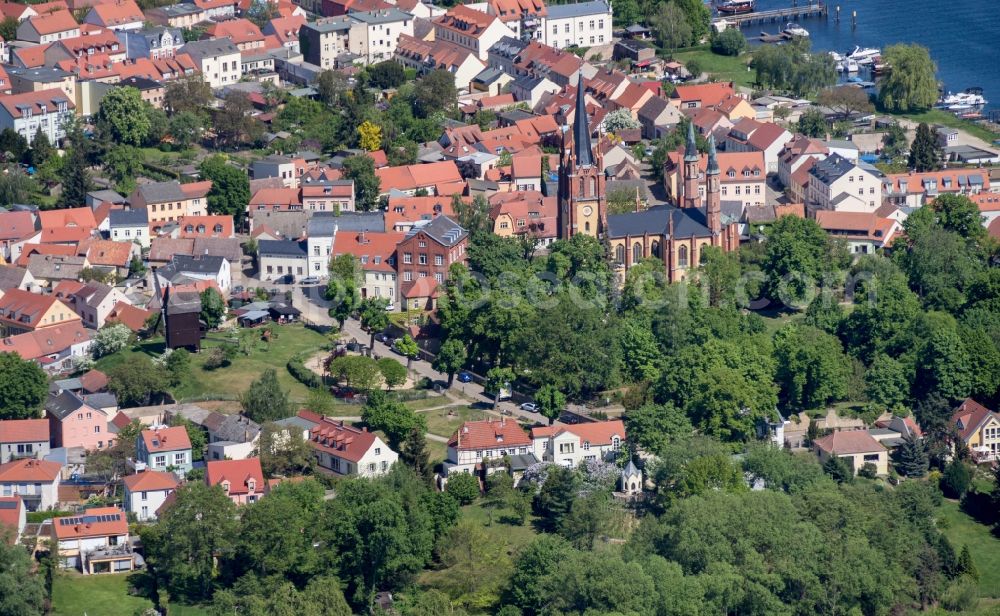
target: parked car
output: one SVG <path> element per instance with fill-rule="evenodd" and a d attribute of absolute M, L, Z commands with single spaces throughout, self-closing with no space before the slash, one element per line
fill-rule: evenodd
<path fill-rule="evenodd" d="M 319 278 L 314 276 L 310 276 L 302 278 L 299 282 L 302 285 L 311 285 L 319 283 Z"/>
<path fill-rule="evenodd" d="M 384 332 L 380 332 L 375 335 L 375 340 L 389 345 L 393 344 L 393 339 Z"/>
<path fill-rule="evenodd" d="M 385 310 L 390 312 L 395 311 L 395 307 L 393 303 L 390 302 L 385 306 Z"/>
<path fill-rule="evenodd" d="M 538 412 L 538 407 L 536 403 L 530 402 L 525 402 L 520 405 L 520 409 L 524 411 L 533 412 Z"/>
<path fill-rule="evenodd" d="M 277 283 L 280 284 L 295 284 L 295 276 L 291 274 L 287 274 L 283 276 L 278 278 Z"/>
<path fill-rule="evenodd" d="M 469 383 L 473 381 L 473 376 L 470 372 L 466 371 L 460 371 L 457 376 L 457 380 L 462 383 Z"/>

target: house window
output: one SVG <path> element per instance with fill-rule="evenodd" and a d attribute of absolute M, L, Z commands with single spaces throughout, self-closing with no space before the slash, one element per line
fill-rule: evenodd
<path fill-rule="evenodd" d="M 94 426 L 94 433 L 100 433 L 100 426 Z"/>
<path fill-rule="evenodd" d="M 680 246 L 678 249 L 678 267 L 688 267 L 688 248 L 685 246 Z"/>
<path fill-rule="evenodd" d="M 437 266 L 442 266 L 443 264 L 443 256 L 441 255 L 435 255 L 434 260 L 434 265 Z"/>
<path fill-rule="evenodd" d="M 427 255 L 424 253 L 420 253 L 422 254 L 418 255 L 419 260 L 419 264 L 424 265 L 428 264 L 427 263 Z"/>
<path fill-rule="evenodd" d="M 155 457 L 155 463 L 153 463 L 157 466 L 165 466 L 166 462 L 166 456 L 164 455 L 159 455 Z"/>
<path fill-rule="evenodd" d="M 141 492 L 141 499 L 142 501 L 146 501 L 147 499 L 147 493 L 148 492 L 145 491 Z"/>
<path fill-rule="evenodd" d="M 412 253 L 406 252 L 403 256 L 403 260 L 404 264 L 411 264 L 412 262 Z"/>
<path fill-rule="evenodd" d="M 376 455 L 380 455 L 380 448 L 375 448 L 374 453 Z"/>
<path fill-rule="evenodd" d="M 176 465 L 180 465 L 185 463 L 186 462 L 184 453 L 176 453 L 174 457 L 174 462 Z"/>
<path fill-rule="evenodd" d="M 632 256 L 633 263 L 637 263 L 641 260 L 643 255 L 642 252 L 642 247 L 640 243 L 636 242 L 633 246 L 633 258 Z"/>

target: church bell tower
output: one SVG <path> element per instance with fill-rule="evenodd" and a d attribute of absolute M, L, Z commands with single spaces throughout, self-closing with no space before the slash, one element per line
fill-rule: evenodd
<path fill-rule="evenodd" d="M 567 239 L 579 233 L 598 237 L 604 232 L 606 221 L 605 181 L 600 153 L 595 153 L 591 141 L 588 116 L 586 111 L 584 79 L 581 72 L 577 88 L 574 120 L 571 135 L 567 135 L 567 130 L 563 130 L 563 144 L 560 162 L 558 198 L 559 204 L 559 238 Z M 568 136 L 573 143 L 567 143 Z"/>

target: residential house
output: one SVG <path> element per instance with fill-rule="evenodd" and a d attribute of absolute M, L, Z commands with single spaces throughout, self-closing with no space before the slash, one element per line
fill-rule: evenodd
<path fill-rule="evenodd" d="M 41 227 L 43 232 L 42 243 L 76 244 L 81 240 L 90 237 L 98 225 L 95 217 L 94 210 L 88 207 L 76 207 L 63 209 L 45 210 L 38 212 Z"/>
<path fill-rule="evenodd" d="M 272 19 L 263 27 L 262 31 L 264 35 L 275 37 L 281 44 L 284 47 L 298 53 L 300 52 L 300 40 L 299 35 L 301 28 L 306 25 L 306 18 L 303 16 L 293 15 L 286 17 L 279 17 Z"/>
<path fill-rule="evenodd" d="M 80 36 L 80 28 L 73 16 L 68 10 L 60 10 L 49 13 L 41 14 L 29 18 L 21 22 L 17 27 L 17 40 L 40 44 L 53 43 L 62 39 L 72 38 Z"/>
<path fill-rule="evenodd" d="M 556 197 L 547 197 L 538 191 L 516 191 L 507 193 L 497 193 L 489 198 L 490 208 L 489 216 L 493 223 L 493 233 L 502 237 L 528 237 L 534 239 L 536 247 L 544 247 L 558 239 L 558 206 Z"/>
<path fill-rule="evenodd" d="M 735 94 L 732 81 L 693 85 L 680 85 L 676 86 L 670 96 L 670 103 L 682 110 L 689 109 L 697 109 L 707 107 L 714 107 Z"/>
<path fill-rule="evenodd" d="M 302 205 L 303 210 L 315 212 L 332 212 L 336 214 L 355 211 L 354 180 L 312 180 L 308 175 L 302 179 L 299 191 L 299 200 Z"/>
<path fill-rule="evenodd" d="M 191 28 L 207 20 L 208 18 L 205 10 L 193 3 L 184 2 L 176 4 L 163 6 L 150 9 L 144 12 L 149 22 L 160 26 L 180 29 Z"/>
<path fill-rule="evenodd" d="M 398 454 L 394 451 L 379 437 L 365 427 L 357 428 L 346 424 L 341 420 L 324 417 L 310 411 L 300 411 L 297 417 L 311 423 L 308 433 L 302 433 L 313 449 L 320 467 L 337 475 L 348 476 L 377 477 L 386 474 L 398 459 Z"/>
<path fill-rule="evenodd" d="M 483 466 L 484 460 L 501 460 L 507 456 L 530 455 L 534 446 L 528 435 L 516 421 L 501 418 L 464 422 L 451 437 L 447 444 L 447 456 L 443 464 L 443 471 L 445 478 L 454 473 L 484 475 L 495 471 L 496 467 L 489 465 Z"/>
<path fill-rule="evenodd" d="M 958 436 L 969 449 L 976 463 L 993 462 L 1000 459 L 1000 414 L 987 408 L 970 398 L 966 398 L 954 411 L 950 421 L 951 425 L 956 428 Z"/>
<path fill-rule="evenodd" d="M 809 184 L 806 203 L 807 211 L 812 214 L 819 210 L 829 210 L 872 213 L 882 205 L 882 174 L 876 169 L 864 163 L 854 162 L 835 153 L 825 159 L 814 164 L 810 170 Z"/>
<path fill-rule="evenodd" d="M 5 497 L 20 496 L 27 511 L 41 511 L 54 509 L 58 502 L 58 489 L 60 484 L 62 465 L 57 462 L 28 458 L 23 458 L 0 464 L 0 496 Z"/>
<path fill-rule="evenodd" d="M 44 328 L 0 339 L 0 351 L 16 353 L 23 359 L 36 362 L 48 373 L 57 374 L 75 369 L 80 361 L 88 357 L 92 341 L 90 332 L 84 328 L 81 321 L 77 319 L 67 324 Z"/>
<path fill-rule="evenodd" d="M 83 22 L 115 31 L 137 31 L 143 28 L 145 17 L 142 11 L 133 0 L 114 0 L 93 6 L 84 18 Z"/>
<path fill-rule="evenodd" d="M 65 300 L 80 317 L 85 326 L 95 330 L 104 327 L 110 314 L 116 305 L 121 302 L 127 302 L 126 296 L 117 288 L 95 281 L 90 281 L 68 295 Z"/>
<path fill-rule="evenodd" d="M 205 216 L 191 216 L 178 219 L 176 227 L 176 236 L 183 238 L 234 238 L 234 223 L 232 215 L 207 215 Z"/>
<path fill-rule="evenodd" d="M 571 468 L 585 461 L 611 461 L 625 441 L 625 428 L 622 419 L 596 422 L 587 422 L 566 426 L 556 425 L 531 428 L 532 451 L 538 460 L 552 462 Z"/>
<path fill-rule="evenodd" d="M 652 140 L 659 139 L 678 125 L 682 117 L 680 111 L 663 98 L 655 96 L 648 100 L 638 111 L 637 118 L 641 126 L 643 138 Z"/>
<path fill-rule="evenodd" d="M 0 211 L 0 255 L 6 263 L 12 263 L 19 258 L 23 244 L 40 240 L 40 225 L 39 218 L 31 211 Z"/>
<path fill-rule="evenodd" d="M 486 12 L 499 18 L 513 33 L 515 38 L 534 38 L 543 18 L 549 13 L 544 0 L 488 0 L 485 8 Z"/>
<path fill-rule="evenodd" d="M 413 35 L 414 17 L 410 14 L 393 7 L 392 8 L 362 12 L 352 12 L 347 16 L 353 21 L 348 38 L 349 52 L 363 59 L 364 63 L 374 63 L 393 58 L 400 35 Z"/>
<path fill-rule="evenodd" d="M 544 95 L 558 92 L 560 87 L 544 76 L 539 76 L 524 75 L 515 78 L 510 84 L 508 89 L 517 101 L 526 103 L 532 109 L 538 105 Z"/>
<path fill-rule="evenodd" d="M 84 269 L 89 266 L 86 257 L 81 256 L 69 255 L 29 254 L 28 259 L 28 271 L 42 287 L 55 285 L 64 280 L 76 280 L 80 278 Z"/>
<path fill-rule="evenodd" d="M 349 52 L 349 38 L 351 29 L 355 22 L 346 16 L 322 18 L 314 22 L 304 24 L 299 31 L 300 50 L 306 62 L 310 63 L 325 69 L 337 68 L 337 57 Z M 255 173 L 253 177 L 275 177 L 273 176 L 260 176 Z"/>
<path fill-rule="evenodd" d="M 261 426 L 249 418 L 239 414 L 226 414 L 213 412 L 201 423 L 208 433 L 208 453 L 206 459 L 217 460 L 229 459 L 236 460 L 241 460 L 249 458 L 258 445 L 261 432 Z"/>
<path fill-rule="evenodd" d="M 65 136 L 65 125 L 72 118 L 76 104 L 60 89 L 45 90 L 0 96 L 0 130 L 9 128 L 23 137 L 30 145 L 40 128 L 52 144 L 61 144 Z"/>
<path fill-rule="evenodd" d="M 725 150 L 733 152 L 763 152 L 767 173 L 778 173 L 780 155 L 786 143 L 792 139 L 792 134 L 784 128 L 776 124 L 759 122 L 751 117 L 743 117 L 730 130 L 725 142 Z M 741 97 L 739 101 L 745 102 Z"/>
<path fill-rule="evenodd" d="M 455 162 L 449 160 L 440 162 L 394 167 L 385 167 L 376 169 L 375 173 L 380 180 L 380 195 L 387 195 L 393 190 L 413 197 L 417 191 L 423 189 L 430 196 L 460 194 L 464 191 L 464 182 Z"/>
<path fill-rule="evenodd" d="M 888 475 L 888 449 L 865 430 L 847 430 L 835 432 L 826 436 L 813 440 L 813 446 L 821 464 L 834 456 L 845 460 L 856 475 L 866 464 L 874 465 L 876 475 L 883 476 Z"/>
<path fill-rule="evenodd" d="M 173 58 L 178 51 L 185 43 L 180 29 L 167 26 L 154 26 L 137 30 L 119 30 L 116 34 L 124 49 L 125 54 L 129 60 L 144 58 L 155 60 L 166 58 Z"/>
<path fill-rule="evenodd" d="M 64 325 L 80 321 L 80 317 L 73 312 L 67 305 L 52 296 L 44 296 L 17 289 L 8 289 L 0 300 L 0 335 L 9 336 Z"/>
<path fill-rule="evenodd" d="M 478 75 L 482 73 L 486 67 L 485 63 L 477 57 L 476 52 L 446 40 L 427 41 L 413 36 L 401 35 L 395 51 L 395 60 L 405 67 L 415 70 L 421 75 L 434 70 L 446 70 L 453 75 L 456 89 L 467 90 Z"/>
<path fill-rule="evenodd" d="M 0 265 L 0 298 L 7 289 L 15 289 L 28 290 L 35 286 L 34 278 L 26 268 L 12 265 Z"/>
<path fill-rule="evenodd" d="M 138 333 L 146 328 L 146 324 L 148 320 L 154 313 L 151 311 L 136 307 L 125 302 L 120 302 L 113 307 L 106 320 L 109 323 L 119 323 L 123 324 L 135 333 Z"/>
<path fill-rule="evenodd" d="M 799 170 L 810 158 L 814 162 L 825 158 L 831 153 L 821 140 L 799 135 L 787 142 L 779 154 L 778 167 L 778 180 L 784 187 L 790 187 L 793 174 Z"/>
<path fill-rule="evenodd" d="M 136 444 L 136 461 L 145 464 L 144 468 L 156 471 L 167 471 L 174 472 L 183 477 L 193 468 L 192 445 L 185 427 L 181 426 L 159 427 L 141 431 Z"/>
<path fill-rule="evenodd" d="M 139 91 L 142 100 L 157 109 L 162 109 L 166 90 L 166 85 L 159 81 L 142 76 L 132 76 L 121 79 L 116 87 L 130 87 Z"/>
<path fill-rule="evenodd" d="M 81 447 L 87 450 L 98 450 L 110 446 L 111 434 L 107 432 L 108 421 L 113 417 L 101 409 L 87 403 L 85 399 L 78 394 L 68 391 L 63 391 L 50 394 L 45 404 L 45 415 L 49 422 L 52 447 Z"/>
<path fill-rule="evenodd" d="M 720 186 L 722 202 L 739 202 L 744 207 L 748 207 L 764 205 L 766 197 L 766 180 L 767 174 L 763 152 L 717 152 L 717 159 L 720 170 Z M 683 198 L 683 155 L 681 151 L 669 153 L 664 172 L 664 183 L 668 191 L 679 204 Z M 705 172 L 707 168 L 707 155 L 701 154 L 699 158 L 699 173 L 701 179 L 698 184 L 701 203 L 705 202 Z"/>
<path fill-rule="evenodd" d="M 206 34 L 213 39 L 229 38 L 241 52 L 265 48 L 265 37 L 257 25 L 245 18 L 236 18 L 214 23 L 208 27 Z"/>
<path fill-rule="evenodd" d="M 55 66 L 56 62 L 71 54 L 64 51 L 49 53 L 53 60 L 47 60 L 52 65 L 27 68 L 10 66 L 6 70 L 12 94 L 20 94 L 58 89 L 63 91 L 70 101 L 79 102 L 78 95 L 78 76 L 73 72 Z M 49 51 L 61 49 L 59 44 L 52 44 L 47 47 Z M 68 42 L 80 40 L 76 39 L 68 39 Z"/>
<path fill-rule="evenodd" d="M 86 265 L 94 269 L 114 275 L 123 280 L 129 274 L 133 258 L 141 258 L 141 248 L 134 243 L 109 240 L 88 238 L 79 242 L 77 250 L 79 256 L 86 256 Z"/>
<path fill-rule="evenodd" d="M 397 268 L 400 274 L 399 285 L 399 292 L 408 309 L 433 309 L 439 286 L 447 280 L 449 269 L 453 263 L 466 263 L 466 252 L 469 236 L 468 232 L 452 219 L 442 214 L 431 221 L 414 225 L 397 247 Z"/>
<path fill-rule="evenodd" d="M 161 508 L 169 495 L 173 493 L 179 485 L 178 481 L 173 473 L 150 470 L 146 470 L 124 477 L 124 502 L 126 511 L 135 515 L 137 520 L 141 522 L 155 521 Z"/>
<path fill-rule="evenodd" d="M 212 256 L 191 256 L 175 254 L 170 263 L 157 269 L 155 273 L 160 285 L 165 286 L 172 284 L 182 283 L 184 279 L 188 279 L 214 281 L 223 295 L 227 295 L 231 287 L 231 267 L 229 261 L 222 257 Z"/>
<path fill-rule="evenodd" d="M 317 213 L 308 220 L 301 234 L 307 237 L 308 270 L 312 276 L 321 276 L 326 270 L 333 255 L 333 244 L 338 233 L 382 233 L 386 231 L 384 215 L 380 212 L 358 212 L 338 215 L 330 213 Z"/>
<path fill-rule="evenodd" d="M 51 538 L 58 542 L 58 554 L 62 568 L 79 569 L 83 574 L 114 573 L 128 572 L 134 570 L 135 564 L 130 544 L 128 520 L 126 514 L 117 507 L 100 507 L 89 509 L 80 514 L 66 517 L 56 517 L 52 519 L 51 530 Z"/>
<path fill-rule="evenodd" d="M 815 215 L 815 220 L 830 236 L 845 240 L 850 254 L 873 254 L 880 249 L 890 247 L 895 238 L 902 230 L 902 224 L 890 218 L 884 218 L 873 212 L 857 212 L 830 210 L 816 210 Z"/>
<path fill-rule="evenodd" d="M 239 81 L 242 76 L 242 58 L 239 48 L 228 38 L 188 42 L 178 50 L 178 54 L 187 54 L 194 60 L 205 81 L 214 89 L 233 84 Z"/>
<path fill-rule="evenodd" d="M 20 496 L 14 496 L 10 497 L 0 497 L 0 539 L 6 536 L 12 546 L 19 543 L 26 526 L 26 509 Z"/>
<path fill-rule="evenodd" d="M 543 43 L 557 49 L 572 47 L 589 47 L 613 42 L 612 29 L 612 12 L 611 3 L 605 0 L 591 0 L 566 4 L 550 5 L 547 9 L 547 15 L 541 18 L 541 24 L 537 33 Z"/>
<path fill-rule="evenodd" d="M 148 249 L 150 245 L 149 222 L 148 218 L 149 212 L 147 208 L 128 208 L 126 209 L 112 209 L 108 214 L 110 228 L 109 232 L 111 240 L 118 242 L 134 242 L 144 249 Z"/>
<path fill-rule="evenodd" d="M 13 460 L 23 458 L 31 458 L 42 459 L 48 455 L 50 449 L 49 436 L 49 423 L 44 419 L 21 419 L 17 420 L 6 420 L 0 421 L 0 464 L 4 464 Z"/>
<path fill-rule="evenodd" d="M 456 5 L 443 15 L 433 20 L 435 40 L 446 41 L 470 50 L 481 60 L 487 60 L 489 49 L 505 37 L 514 37 L 514 32 L 497 17 L 475 10 L 464 5 Z"/>
<path fill-rule="evenodd" d="M 333 245 L 333 258 L 348 253 L 354 256 L 364 275 L 364 281 L 361 292 L 363 298 L 375 297 L 387 300 L 389 309 L 395 308 L 398 295 L 396 267 L 396 247 L 406 236 L 401 232 L 356 232 L 344 231 L 335 234 Z"/>
<path fill-rule="evenodd" d="M 235 504 L 240 505 L 250 504 L 258 501 L 268 491 L 268 484 L 264 479 L 259 458 L 249 458 L 242 460 L 209 460 L 206 465 L 206 483 L 210 486 L 221 486 L 224 492 Z"/>
<path fill-rule="evenodd" d="M 979 169 L 951 168 L 943 170 L 918 173 L 914 171 L 908 173 L 888 174 L 883 178 L 883 193 L 887 201 L 894 205 L 918 208 L 932 201 L 938 196 L 944 194 L 959 194 L 970 196 L 991 192 L 988 170 Z"/>
<path fill-rule="evenodd" d="M 287 275 L 298 277 L 306 276 L 308 271 L 307 254 L 307 242 L 291 240 L 258 240 L 258 262 L 260 279 L 264 281 L 272 281 L 277 280 Z"/>
<path fill-rule="evenodd" d="M 181 184 L 175 181 L 141 184 L 128 198 L 129 203 L 133 209 L 146 209 L 149 224 L 172 221 L 189 216 L 202 216 L 207 214 L 207 195 L 211 188 L 211 181 L 204 181 L 185 184 Z"/>

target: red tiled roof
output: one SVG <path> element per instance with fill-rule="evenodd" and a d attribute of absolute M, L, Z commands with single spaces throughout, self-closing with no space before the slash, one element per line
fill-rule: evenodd
<path fill-rule="evenodd" d="M 59 10 L 50 13 L 42 14 L 28 19 L 29 22 L 40 35 L 47 35 L 71 30 L 80 28 L 76 21 L 68 10 Z"/>
<path fill-rule="evenodd" d="M 29 244 L 22 246 L 22 252 L 15 264 L 24 268 L 29 265 L 31 256 L 36 254 L 58 256 L 76 256 L 77 244 Z"/>
<path fill-rule="evenodd" d="M 102 537 L 128 534 L 128 523 L 126 514 L 118 507 L 90 508 L 77 515 L 53 518 L 52 525 L 55 536 L 59 539 Z M 113 519 L 99 519 L 104 516 L 113 516 Z"/>
<path fill-rule="evenodd" d="M 992 416 L 999 417 L 996 413 L 987 408 L 970 398 L 966 398 L 955 410 L 951 418 L 951 423 L 956 425 L 960 437 L 967 442 L 970 438 L 976 434 L 982 424 Z"/>
<path fill-rule="evenodd" d="M 49 427 L 48 420 L 44 419 L 22 419 L 20 420 L 10 420 L 0 421 L 0 443 L 39 442 L 49 440 Z"/>
<path fill-rule="evenodd" d="M 703 107 L 718 105 L 721 101 L 735 93 L 732 82 L 721 82 L 696 85 L 677 85 L 670 98 L 686 102 L 700 101 Z"/>
<path fill-rule="evenodd" d="M 31 212 L 21 211 L 13 211 L 7 212 L 0 212 L 0 240 L 17 240 L 29 237 L 36 233 L 34 216 Z"/>
<path fill-rule="evenodd" d="M 253 23 L 246 19 L 238 18 L 219 22 L 209 27 L 208 34 L 215 38 L 220 38 L 229 37 L 237 45 L 264 40 L 264 36 L 259 28 Z"/>
<path fill-rule="evenodd" d="M 146 470 L 146 471 L 127 476 L 123 480 L 126 487 L 129 491 L 133 493 L 137 492 L 171 490 L 178 486 L 178 482 L 172 473 L 158 471 Z"/>
<path fill-rule="evenodd" d="M 119 431 L 131 423 L 132 419 L 120 410 L 109 422 L 111 424 L 115 426 Z"/>
<path fill-rule="evenodd" d="M 975 175 L 982 182 L 980 186 L 983 191 L 989 191 L 990 187 L 989 172 L 983 169 L 964 169 L 960 168 L 926 172 L 912 172 L 886 175 L 884 181 L 890 188 L 889 192 L 904 193 L 901 187 L 902 183 L 906 185 L 905 194 L 926 194 L 928 183 L 933 182 L 938 193 L 957 192 L 970 189 L 968 183 L 961 181 Z M 947 180 L 949 186 L 944 186 Z"/>
<path fill-rule="evenodd" d="M 463 182 L 457 166 L 453 160 L 432 163 L 376 169 L 376 175 L 381 181 L 381 193 L 386 193 L 393 189 L 402 191 L 413 190 L 422 187 L 459 182 Z"/>
<path fill-rule="evenodd" d="M 0 339 L 0 352 L 10 352 L 17 353 L 23 360 L 39 360 L 47 356 L 61 353 L 74 344 L 80 344 L 90 339 L 91 335 L 88 330 L 84 328 L 78 319 L 69 323 L 41 329 Z"/>
<path fill-rule="evenodd" d="M 333 248 L 333 256 L 338 256 L 342 254 L 351 254 L 358 258 L 360 267 L 366 271 L 371 270 L 375 271 L 394 272 L 394 268 L 390 261 L 394 254 L 398 243 L 405 237 L 405 233 L 397 232 L 368 232 L 364 233 L 348 232 L 338 232 L 335 237 Z M 362 263 L 362 259 L 367 262 Z"/>
<path fill-rule="evenodd" d="M 206 466 L 206 481 L 209 486 L 221 485 L 223 481 L 228 481 L 230 485 L 228 494 L 232 495 L 249 494 L 247 483 L 252 479 L 256 483 L 254 493 L 262 493 L 265 489 L 265 483 L 259 458 L 250 458 L 242 460 L 231 460 L 209 461 Z"/>
<path fill-rule="evenodd" d="M 46 460 L 39 460 L 30 458 L 11 461 L 0 466 L 0 483 L 15 483 L 54 482 L 59 475 L 63 466 L 57 462 Z"/>
<path fill-rule="evenodd" d="M 29 92 L 0 96 L 0 103 L 13 118 L 21 118 L 24 109 L 30 109 L 34 115 L 43 115 L 41 108 L 44 104 L 48 113 L 55 113 L 60 102 L 65 104 L 69 110 L 75 109 L 76 105 L 66 94 L 62 89 L 55 88 Z M 63 210 L 40 211 L 40 216 L 53 211 L 65 211 Z"/>
<path fill-rule="evenodd" d="M 324 417 L 310 431 L 310 443 L 313 448 L 327 452 L 333 455 L 356 463 L 361 460 L 375 442 L 376 436 L 365 428 L 360 429 L 344 424 L 344 422 Z"/>
<path fill-rule="evenodd" d="M 548 426 L 532 428 L 531 432 L 532 438 L 549 437 L 566 432 L 576 435 L 583 442 L 587 442 L 593 445 L 611 445 L 615 435 L 624 442 L 626 435 L 623 420 L 610 420 L 597 422 L 586 422 L 568 426 Z"/>
<path fill-rule="evenodd" d="M 503 419 L 499 420 L 487 419 L 489 420 L 466 422 L 453 434 L 448 443 L 448 447 L 455 447 L 460 450 L 476 450 L 530 446 L 531 440 L 528 435 L 518 423 L 512 420 Z"/>
<path fill-rule="evenodd" d="M 192 446 L 185 427 L 180 426 L 176 426 L 152 430 L 143 430 L 140 435 L 144 443 L 147 452 L 151 453 L 191 449 Z"/>
<path fill-rule="evenodd" d="M 493 14 L 497 15 L 504 22 L 516 21 L 520 20 L 522 16 L 547 16 L 547 9 L 543 0 L 489 0 L 488 4 L 492 10 Z"/>
<path fill-rule="evenodd" d="M 106 2 L 95 6 L 91 9 L 90 13 L 97 17 L 97 21 L 102 25 L 108 27 L 119 26 L 144 21 L 145 17 L 142 11 L 133 0 L 116 0 L 113 2 Z"/>
<path fill-rule="evenodd" d="M 53 229 L 65 227 L 77 227 L 93 229 L 97 226 L 96 220 L 92 210 L 88 207 L 78 207 L 76 208 L 50 210 L 42 210 L 38 213 L 41 226 L 42 229 Z M 48 90 L 61 92 L 61 90 Z"/>
<path fill-rule="evenodd" d="M 454 218 L 455 215 L 451 205 L 452 197 L 447 195 L 440 196 L 410 197 L 390 197 L 384 216 L 386 229 L 396 229 L 396 224 L 404 222 L 414 222 L 426 219 L 431 219 L 441 214 Z M 471 203 L 471 198 L 466 197 L 462 200 Z"/>
<path fill-rule="evenodd" d="M 88 262 L 92 265 L 98 265 L 124 267 L 128 266 L 131 259 L 133 244 L 129 243 L 106 240 L 91 240 L 86 254 Z"/>
<path fill-rule="evenodd" d="M 28 325 L 36 326 L 42 325 L 36 321 L 60 301 L 53 296 L 45 296 L 18 289 L 9 289 L 0 300 L 0 313 L 8 320 L 14 318 Z M 22 316 L 31 317 L 26 321 L 21 321 Z"/>
<path fill-rule="evenodd" d="M 234 228 L 233 217 L 229 215 L 208 215 L 204 216 L 188 216 L 178 219 L 180 238 L 207 237 L 216 237 L 229 238 L 233 236 Z"/>
<path fill-rule="evenodd" d="M 820 449 L 832 455 L 846 455 L 885 451 L 885 447 L 875 439 L 865 430 L 851 430 L 849 431 L 839 431 L 813 441 L 814 445 Z"/>
<path fill-rule="evenodd" d="M 472 9 L 463 5 L 455 5 L 447 13 L 435 19 L 434 23 L 438 26 L 459 32 L 464 36 L 478 38 L 497 18 L 486 13 Z"/>
<path fill-rule="evenodd" d="M 96 369 L 92 369 L 79 377 L 83 389 L 89 393 L 95 393 L 101 391 L 107 387 L 108 381 L 107 375 L 101 371 Z"/>
<path fill-rule="evenodd" d="M 154 313 L 120 301 L 113 308 L 106 320 L 110 323 L 122 323 L 132 331 L 137 333 L 145 326 L 146 320 Z"/>

